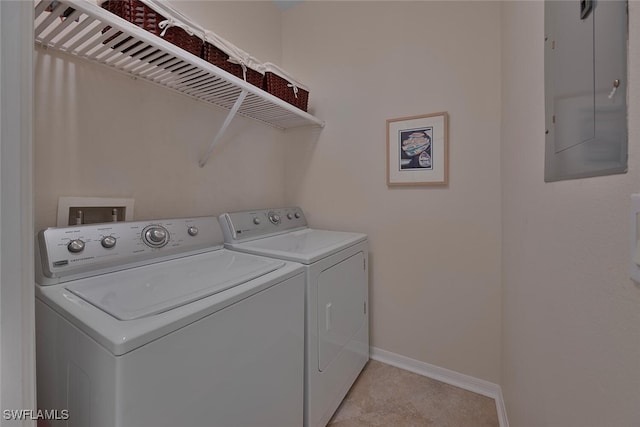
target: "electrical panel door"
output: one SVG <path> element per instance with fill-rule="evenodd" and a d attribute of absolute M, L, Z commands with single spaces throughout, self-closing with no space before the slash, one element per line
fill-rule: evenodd
<path fill-rule="evenodd" d="M 627 80 L 627 1 L 551 1 L 547 0 L 545 4 L 545 116 L 546 125 L 545 182 L 627 172 L 627 106 L 626 102 Z"/>

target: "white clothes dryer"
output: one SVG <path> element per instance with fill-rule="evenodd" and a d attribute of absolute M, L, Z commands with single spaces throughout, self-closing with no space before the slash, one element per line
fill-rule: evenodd
<path fill-rule="evenodd" d="M 303 211 L 298 207 L 292 208 L 257 210 L 223 214 L 219 217 L 227 248 L 237 251 L 302 263 L 306 270 L 305 402 L 305 427 L 325 426 L 343 399 L 369 358 L 368 281 L 368 242 L 365 234 L 312 229 L 308 227 Z"/>
<path fill-rule="evenodd" d="M 68 410 L 68 420 L 52 420 L 52 426 L 133 427 L 140 426 L 298 427 L 303 424 L 304 290 L 304 269 L 297 264 L 222 249 L 222 237 L 216 217 L 197 218 L 99 224 L 46 229 L 39 233 L 36 296 L 37 379 L 38 405 L 43 410 Z"/>

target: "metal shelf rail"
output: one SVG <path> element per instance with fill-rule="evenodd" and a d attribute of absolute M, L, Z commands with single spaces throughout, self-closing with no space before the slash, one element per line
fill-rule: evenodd
<path fill-rule="evenodd" d="M 229 110 L 227 117 L 200 161 L 200 167 L 205 165 L 215 145 L 219 142 L 234 116 L 238 114 L 282 130 L 306 126 L 325 126 L 323 121 L 201 59 L 85 0 L 42 0 L 35 6 L 35 43 L 47 49 L 54 49 L 165 87 Z"/>

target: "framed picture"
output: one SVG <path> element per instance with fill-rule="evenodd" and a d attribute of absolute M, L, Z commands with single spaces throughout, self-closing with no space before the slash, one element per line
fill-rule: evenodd
<path fill-rule="evenodd" d="M 387 120 L 387 186 L 410 186 L 447 185 L 448 181 L 448 112 L 439 112 L 431 114 L 391 119 Z"/>

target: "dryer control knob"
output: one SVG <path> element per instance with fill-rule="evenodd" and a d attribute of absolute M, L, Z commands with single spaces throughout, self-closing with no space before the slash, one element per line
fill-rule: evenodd
<path fill-rule="evenodd" d="M 299 219 L 301 215 L 299 214 L 301 213 L 297 212 L 295 214 L 295 218 Z"/>
<path fill-rule="evenodd" d="M 190 236 L 196 236 L 198 233 L 198 228 L 194 226 L 190 226 L 187 231 Z"/>
<path fill-rule="evenodd" d="M 69 242 L 67 246 L 69 252 L 76 253 L 82 252 L 83 251 L 85 247 L 85 242 L 80 239 L 74 239 Z"/>
<path fill-rule="evenodd" d="M 255 217 L 254 216 L 253 222 L 255 225 L 259 225 L 261 222 L 259 218 Z"/>
<path fill-rule="evenodd" d="M 115 247 L 116 243 L 117 242 L 115 237 L 111 236 L 106 236 L 101 240 L 101 244 L 104 248 L 109 249 Z"/>
<path fill-rule="evenodd" d="M 270 212 L 268 215 L 268 217 L 271 223 L 275 224 L 273 225 L 277 225 L 279 224 L 281 220 L 280 216 L 276 213 L 274 212 Z"/>
<path fill-rule="evenodd" d="M 290 213 L 289 214 L 288 212 L 287 217 L 290 221 L 293 217 L 294 216 Z"/>

